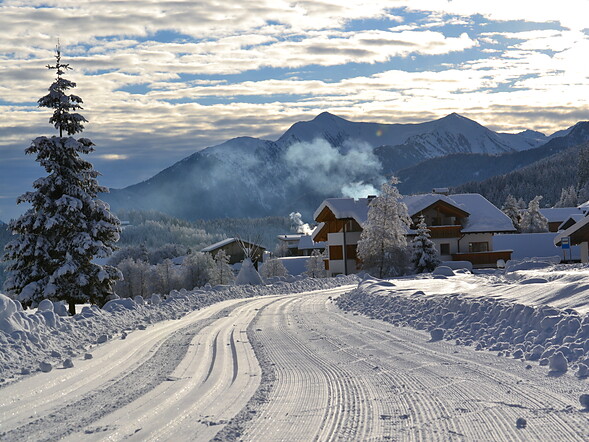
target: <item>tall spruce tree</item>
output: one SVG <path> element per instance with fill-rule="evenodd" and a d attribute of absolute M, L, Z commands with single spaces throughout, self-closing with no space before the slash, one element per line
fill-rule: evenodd
<path fill-rule="evenodd" d="M 417 273 L 430 272 L 434 270 L 440 263 L 440 257 L 435 245 L 430 238 L 430 231 L 428 228 L 423 215 L 421 215 L 417 227 L 417 233 L 412 242 L 413 250 L 411 261 L 415 270 Z"/>
<path fill-rule="evenodd" d="M 400 194 L 396 186 L 399 182 L 396 177 L 392 177 L 389 182 L 383 183 L 380 196 L 370 202 L 367 219 L 360 237 L 357 248 L 359 258 L 362 260 L 362 268 L 370 274 L 379 278 L 399 275 L 405 272 L 408 262 L 408 251 L 406 237 L 407 230 L 410 224 L 407 206 L 402 202 Z"/>
<path fill-rule="evenodd" d="M 71 68 L 61 61 L 60 47 L 56 47 L 56 65 L 47 65 L 49 69 L 56 71 L 56 78 L 49 88 L 49 93 L 38 101 L 39 106 L 53 109 L 53 114 L 49 120 L 59 132 L 59 136 L 35 138 L 25 154 L 37 154 L 36 160 L 46 171 L 48 175 L 33 182 L 34 191 L 27 192 L 17 199 L 17 203 L 29 203 L 32 207 L 19 218 L 11 222 L 10 229 L 17 237 L 6 245 L 4 259 L 8 261 L 9 274 L 4 287 L 25 306 L 36 306 L 42 299 L 63 300 L 68 303 L 70 313 L 75 315 L 75 303 L 89 303 L 103 305 L 113 292 L 114 283 L 122 276 L 113 266 L 101 266 L 92 262 L 95 257 L 107 257 L 113 252 L 120 233 L 120 222 L 110 211 L 108 205 L 97 198 L 97 193 L 109 191 L 97 183 L 98 172 L 94 170 L 92 164 L 82 159 L 80 154 L 89 154 L 94 150 L 92 141 L 86 138 L 75 139 L 71 136 L 83 131 L 83 123 L 88 121 L 77 112 L 81 108 L 82 98 L 67 92 L 77 85 L 62 76 Z"/>

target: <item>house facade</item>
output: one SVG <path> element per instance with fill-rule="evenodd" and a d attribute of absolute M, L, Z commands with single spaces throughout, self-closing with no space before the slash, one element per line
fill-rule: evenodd
<path fill-rule="evenodd" d="M 448 195 L 435 193 L 402 197 L 407 207 L 412 223 L 407 232 L 408 241 L 416 234 L 415 228 L 422 214 L 430 231 L 431 239 L 435 244 L 443 261 L 469 261 L 477 268 L 494 267 L 500 259 L 507 261 L 511 258 L 511 250 L 493 250 L 493 235 L 497 233 L 515 233 L 516 231 L 510 219 L 499 209 L 479 194 L 466 194 Z M 327 241 L 328 258 L 326 262 L 326 269 L 330 275 L 357 273 L 361 268 L 361 263 L 357 256 L 357 244 L 368 214 L 369 198 L 357 199 L 339 198 L 325 200 L 315 213 L 315 220 L 320 223 L 314 234 L 314 241 Z"/>
<path fill-rule="evenodd" d="M 250 256 L 256 268 L 257 268 L 259 262 L 263 261 L 263 256 L 266 249 L 260 245 L 237 238 L 228 238 L 218 242 L 202 249 L 201 252 L 211 254 L 214 258 L 219 251 L 222 250 L 230 257 L 229 264 L 234 264 L 242 262 L 246 256 L 246 249 L 249 256 Z"/>

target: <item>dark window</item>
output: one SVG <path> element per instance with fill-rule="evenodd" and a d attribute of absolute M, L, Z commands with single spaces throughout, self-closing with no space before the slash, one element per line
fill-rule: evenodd
<path fill-rule="evenodd" d="M 440 244 L 440 255 L 450 255 L 450 244 L 448 243 L 444 243 Z"/>
<path fill-rule="evenodd" d="M 472 242 L 470 243 L 469 244 L 469 252 L 485 252 L 489 251 L 489 249 L 488 242 Z"/>
<path fill-rule="evenodd" d="M 332 260 L 342 260 L 343 258 L 343 247 L 341 246 L 329 246 L 329 259 Z"/>
<path fill-rule="evenodd" d="M 346 248 L 346 258 L 349 259 L 356 259 L 357 257 L 357 245 L 347 245 Z"/>

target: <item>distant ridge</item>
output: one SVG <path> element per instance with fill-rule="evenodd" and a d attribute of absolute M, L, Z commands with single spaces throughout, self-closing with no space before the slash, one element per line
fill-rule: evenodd
<path fill-rule="evenodd" d="M 123 189 L 114 189 L 101 197 L 114 208 L 158 210 L 187 220 L 220 218 L 259 217 L 273 215 L 287 215 L 293 211 L 299 211 L 308 219 L 321 201 L 326 197 L 349 196 L 364 196 L 375 191 L 388 176 L 414 168 L 414 176 L 431 161 L 450 156 L 457 158 L 462 155 L 474 164 L 477 157 L 511 155 L 524 165 L 534 161 L 536 149 L 552 139 L 538 132 L 526 131 L 516 134 L 497 133 L 461 115 L 454 113 L 433 121 L 413 124 L 391 124 L 350 121 L 327 112 L 323 112 L 311 120 L 294 123 L 276 142 L 248 137 L 239 137 L 194 153 L 145 181 Z M 497 169 L 501 174 L 522 166 L 506 160 L 504 169 Z M 456 185 L 472 179 L 466 174 Z M 406 193 L 411 193 L 411 186 L 405 186 Z M 411 179 L 408 174 L 405 178 L 410 184 Z"/>

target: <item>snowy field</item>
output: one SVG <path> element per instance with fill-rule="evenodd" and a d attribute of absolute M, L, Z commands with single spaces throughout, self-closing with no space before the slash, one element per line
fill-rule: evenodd
<path fill-rule="evenodd" d="M 589 392 L 586 375 L 589 335 L 589 267 L 565 266 L 530 260 L 503 269 L 476 273 L 441 268 L 433 274 L 388 280 L 345 278 L 283 282 L 263 287 L 225 287 L 172 294 L 167 300 L 119 300 L 102 310 L 88 307 L 74 317 L 60 317 L 47 305 L 32 314 L 20 312 L 5 298 L 1 298 L 0 319 L 3 384 L 0 388 L 0 440 L 267 440 L 525 440 L 572 441 L 589 439 Z"/>

